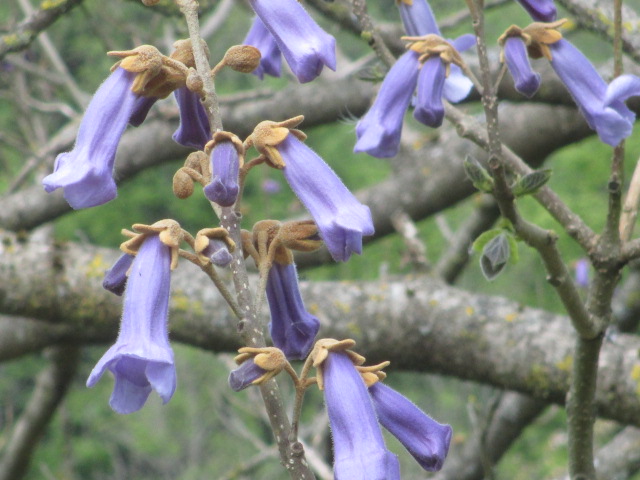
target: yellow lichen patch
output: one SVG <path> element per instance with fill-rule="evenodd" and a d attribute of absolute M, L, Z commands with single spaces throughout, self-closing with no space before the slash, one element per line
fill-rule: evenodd
<path fill-rule="evenodd" d="M 433 307 L 435 307 L 439 305 L 439 302 L 435 299 L 430 299 L 429 301 L 429 305 Z"/>
<path fill-rule="evenodd" d="M 362 331 L 358 324 L 354 323 L 349 323 L 347 326 L 348 331 L 350 332 L 351 336 L 357 337 L 361 336 L 362 332 Z"/>
<path fill-rule="evenodd" d="M 465 307 L 465 312 L 467 315 L 468 316 L 472 316 L 474 314 L 474 310 L 473 307 L 469 306 Z"/>
<path fill-rule="evenodd" d="M 547 392 L 550 385 L 550 381 L 548 377 L 548 373 L 546 368 L 540 364 L 533 364 L 530 371 L 526 377 L 526 381 L 534 391 L 543 392 Z"/>
<path fill-rule="evenodd" d="M 636 393 L 639 397 L 640 395 L 640 365 L 636 364 L 632 369 L 631 374 L 632 379 L 636 381 Z"/>
<path fill-rule="evenodd" d="M 187 312 L 191 311 L 197 314 L 203 314 L 204 312 L 203 306 L 201 302 L 194 300 L 183 293 L 179 291 L 172 296 L 172 306 L 174 310 Z"/>
<path fill-rule="evenodd" d="M 316 303 L 312 303 L 307 306 L 307 308 L 308 312 L 314 315 L 318 313 L 320 309 L 318 304 Z"/>
<path fill-rule="evenodd" d="M 517 319 L 518 316 L 517 313 L 512 313 L 505 315 L 504 319 L 508 322 L 512 322 Z"/>
<path fill-rule="evenodd" d="M 105 272 L 109 267 L 101 254 L 97 254 L 91 261 L 87 266 L 85 271 L 88 278 L 98 278 L 104 276 Z"/>
<path fill-rule="evenodd" d="M 67 2 L 65 1 L 67 0 L 44 0 L 40 5 L 41 9 L 45 10 L 55 8 Z"/>
<path fill-rule="evenodd" d="M 559 370 L 567 372 L 570 372 L 572 368 L 573 362 L 573 356 L 571 355 L 566 355 L 561 361 L 556 363 L 555 365 Z"/>
<path fill-rule="evenodd" d="M 382 295 L 376 294 L 369 296 L 369 300 L 377 302 L 379 302 L 385 299 L 386 298 Z"/>
<path fill-rule="evenodd" d="M 1 37 L 3 43 L 8 46 L 12 46 L 18 43 L 20 39 L 18 35 L 16 34 L 9 34 L 11 35 L 6 35 Z"/>

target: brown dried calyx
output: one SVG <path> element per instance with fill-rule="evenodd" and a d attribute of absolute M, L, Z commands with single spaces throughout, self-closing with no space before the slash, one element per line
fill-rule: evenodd
<path fill-rule="evenodd" d="M 527 48 L 528 53 L 531 58 L 536 59 L 543 57 L 550 61 L 553 59 L 549 45 L 556 43 L 563 38 L 562 34 L 557 29 L 568 21 L 567 19 L 561 19 L 557 21 L 548 23 L 540 22 L 534 22 L 524 28 L 512 24 L 498 39 L 498 44 L 503 45 L 509 37 L 518 37 L 522 38 Z"/>

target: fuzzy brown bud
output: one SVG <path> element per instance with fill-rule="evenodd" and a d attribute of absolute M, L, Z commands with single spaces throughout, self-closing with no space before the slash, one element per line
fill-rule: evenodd
<path fill-rule="evenodd" d="M 243 73 L 251 73 L 259 66 L 261 58 L 261 53 L 257 48 L 247 45 L 235 45 L 228 49 L 223 59 L 222 63 L 234 70 Z"/>
<path fill-rule="evenodd" d="M 306 252 L 311 252 L 316 250 L 322 246 L 322 240 L 319 235 L 317 226 L 314 221 L 308 220 L 306 221 L 287 222 L 282 225 L 278 234 L 278 238 L 284 247 L 289 249 Z"/>
<path fill-rule="evenodd" d="M 181 168 L 175 174 L 173 178 L 173 191 L 175 196 L 181 199 L 185 199 L 189 197 L 193 194 L 194 190 L 194 184 L 193 180 L 190 175 Z"/>

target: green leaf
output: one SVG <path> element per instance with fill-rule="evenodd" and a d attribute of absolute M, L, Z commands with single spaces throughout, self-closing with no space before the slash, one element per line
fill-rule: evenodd
<path fill-rule="evenodd" d="M 493 190 L 494 181 L 490 175 L 480 163 L 474 158 L 468 155 L 465 159 L 463 164 L 466 174 L 476 188 L 479 190 L 490 194 Z"/>
<path fill-rule="evenodd" d="M 483 233 L 477 237 L 472 246 L 473 250 L 478 253 L 483 251 L 485 246 L 495 237 L 503 233 L 503 229 L 499 228 L 489 230 Z"/>
<path fill-rule="evenodd" d="M 512 189 L 515 196 L 518 197 L 535 193 L 550 180 L 552 169 L 542 169 L 526 175 L 516 181 Z"/>

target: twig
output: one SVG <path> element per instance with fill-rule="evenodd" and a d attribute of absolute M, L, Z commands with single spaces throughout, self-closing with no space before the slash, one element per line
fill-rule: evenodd
<path fill-rule="evenodd" d="M 394 64 L 395 58 L 386 45 L 379 32 L 375 29 L 372 21 L 367 12 L 366 0 L 352 0 L 353 12 L 360 24 L 363 37 L 367 38 L 369 44 L 383 62 L 389 67 Z"/>
<path fill-rule="evenodd" d="M 638 159 L 627 193 L 621 215 L 620 224 L 619 228 L 621 240 L 625 242 L 630 240 L 633 233 L 634 228 L 638 212 L 638 207 L 640 203 L 640 159 Z"/>
<path fill-rule="evenodd" d="M 390 220 L 396 230 L 401 236 L 405 245 L 409 262 L 417 272 L 426 272 L 430 270 L 430 266 L 426 256 L 426 247 L 422 240 L 418 237 L 418 229 L 408 214 L 401 210 L 394 212 Z"/>

